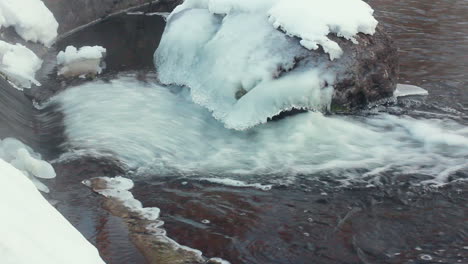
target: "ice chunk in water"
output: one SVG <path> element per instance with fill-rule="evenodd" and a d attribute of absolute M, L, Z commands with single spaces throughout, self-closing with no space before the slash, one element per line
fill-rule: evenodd
<path fill-rule="evenodd" d="M 402 84 L 398 84 L 395 91 L 394 92 L 394 97 L 399 97 L 415 95 L 428 95 L 428 91 L 420 87 L 412 85 Z"/>
<path fill-rule="evenodd" d="M 85 46 L 78 49 L 73 46 L 68 46 L 64 51 L 60 51 L 57 57 L 57 62 L 61 67 L 59 68 L 58 75 L 62 75 L 68 77 L 72 77 L 91 74 L 92 75 L 100 74 L 104 68 L 101 65 L 106 49 L 100 46 Z"/>

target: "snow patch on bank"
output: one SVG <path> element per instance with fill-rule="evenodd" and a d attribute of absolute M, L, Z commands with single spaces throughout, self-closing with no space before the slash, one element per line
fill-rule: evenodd
<path fill-rule="evenodd" d="M 60 51 L 57 56 L 57 63 L 61 66 L 58 71 L 58 75 L 71 76 L 77 76 L 89 74 L 100 74 L 103 69 L 101 66 L 101 61 L 104 56 L 106 52 L 106 49 L 100 46 L 84 46 L 78 49 L 73 46 L 68 46 L 64 51 Z"/>
<path fill-rule="evenodd" d="M 38 180 L 37 178 L 48 179 L 55 178 L 56 174 L 52 166 L 47 162 L 42 160 L 40 155 L 32 150 L 32 149 L 21 142 L 13 138 L 6 138 L 0 141 L 0 159 L 4 160 L 23 173 L 25 177 L 30 179 L 40 191 L 49 192 L 49 188 Z"/>
<path fill-rule="evenodd" d="M 0 27 L 7 27 L 11 26 L 15 28 L 16 32 L 26 41 L 39 42 L 47 46 L 50 46 L 57 36 L 57 31 L 59 25 L 54 16 L 41 0 L 0 0 Z"/>
<path fill-rule="evenodd" d="M 20 171 L 2 159 L 0 159 L 0 182 L 2 182 L 2 190 L 0 194 L 0 208 L 2 208 L 2 221 L 0 227 L 0 256 L 2 264 L 29 264 L 33 263 L 40 264 L 100 264 L 104 263 L 95 248 L 41 195 L 31 181 Z"/>
<path fill-rule="evenodd" d="M 19 88 L 30 88 L 32 83 L 40 87 L 40 83 L 35 79 L 35 74 L 37 70 L 39 70 L 42 64 L 42 60 L 37 57 L 34 52 L 33 52 L 26 47 L 20 44 L 13 45 L 6 42 L 0 40 L 0 72 L 4 74 L 11 83 L 15 86 Z"/>

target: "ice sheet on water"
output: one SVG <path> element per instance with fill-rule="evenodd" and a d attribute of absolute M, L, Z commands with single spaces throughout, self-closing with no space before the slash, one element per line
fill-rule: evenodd
<path fill-rule="evenodd" d="M 0 194 L 0 206 L 2 210 L 2 223 L 0 227 L 0 258 L 2 264 L 61 264 L 65 263 L 72 264 L 104 264 L 100 257 L 98 251 L 38 192 L 32 182 L 19 170 L 0 158 L 0 180 L 2 187 Z M 18 145 L 10 140 L 9 146 Z"/>
<path fill-rule="evenodd" d="M 6 42 L 0 40 L 0 71 L 16 86 L 23 88 L 30 88 L 32 83 L 39 86 L 40 84 L 35 78 L 35 74 L 37 70 L 39 70 L 42 64 L 42 60 L 37 57 L 34 53 L 26 47 L 20 44 L 13 45 Z"/>
<path fill-rule="evenodd" d="M 64 116 L 65 132 L 69 140 L 65 147 L 80 151 L 81 155 L 114 153 L 117 158 L 139 174 L 180 175 L 188 177 L 213 177 L 268 184 L 273 180 L 294 182 L 296 175 L 312 176 L 320 174 L 349 182 L 360 181 L 378 183 L 381 174 L 399 175 L 417 174 L 433 181 L 426 183 L 445 184 L 451 175 L 468 169 L 468 128 L 455 122 L 443 119 L 417 119 L 406 116 L 395 116 L 384 114 L 367 117 L 325 116 L 320 113 L 311 112 L 295 115 L 276 122 L 270 122 L 245 131 L 227 130 L 206 109 L 190 102 L 185 90 L 179 92 L 150 83 L 143 83 L 130 78 L 122 78 L 108 83 L 100 82 L 90 83 L 67 90 L 51 101 L 60 103 Z M 120 129 L 114 129 L 117 122 Z"/>
<path fill-rule="evenodd" d="M 412 85 L 404 84 L 398 84 L 395 91 L 394 92 L 394 97 L 401 97 L 415 95 L 427 95 L 429 94 L 428 91 L 420 87 Z"/>
<path fill-rule="evenodd" d="M 48 46 L 53 42 L 57 35 L 58 26 L 59 26 L 54 16 L 41 0 L 0 0 L 0 28 L 12 26 L 23 39 L 27 41 L 40 42 Z"/>

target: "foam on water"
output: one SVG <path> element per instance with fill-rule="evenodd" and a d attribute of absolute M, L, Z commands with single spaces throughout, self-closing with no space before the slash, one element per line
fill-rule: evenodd
<path fill-rule="evenodd" d="M 300 114 L 275 122 L 270 122 L 245 131 L 228 130 L 204 108 L 192 103 L 186 90 L 174 87 L 163 87 L 153 83 L 141 83 L 130 76 L 106 83 L 100 81 L 69 89 L 52 99 L 52 103 L 58 103 L 65 116 L 65 132 L 68 139 L 64 146 L 70 151 L 63 157 L 71 157 L 75 155 L 113 155 L 138 174 L 191 176 L 227 178 L 252 182 L 293 182 L 297 175 L 325 175 L 344 182 L 359 181 L 379 183 L 380 175 L 387 173 L 392 175 L 411 174 L 423 175 L 427 183 L 444 184 L 451 175 L 468 168 L 468 128 L 453 121 L 440 119 L 417 119 L 406 116 L 399 117 L 385 114 L 368 117 L 325 116 L 320 113 L 311 112 Z"/>

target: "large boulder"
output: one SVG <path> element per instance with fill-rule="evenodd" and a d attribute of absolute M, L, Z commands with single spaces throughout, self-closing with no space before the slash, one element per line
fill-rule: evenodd
<path fill-rule="evenodd" d="M 334 86 L 335 90 L 332 102 L 332 110 L 351 110 L 363 107 L 373 102 L 393 96 L 393 93 L 396 88 L 399 70 L 399 63 L 397 47 L 388 34 L 384 30 L 379 24 L 374 35 L 358 34 L 356 37 L 358 44 L 354 44 L 341 38 L 334 37 L 333 39 L 337 42 L 344 51 L 344 55 L 340 58 L 330 63 L 338 70 L 337 80 Z M 322 56 L 316 52 L 313 52 L 313 56 Z"/>

